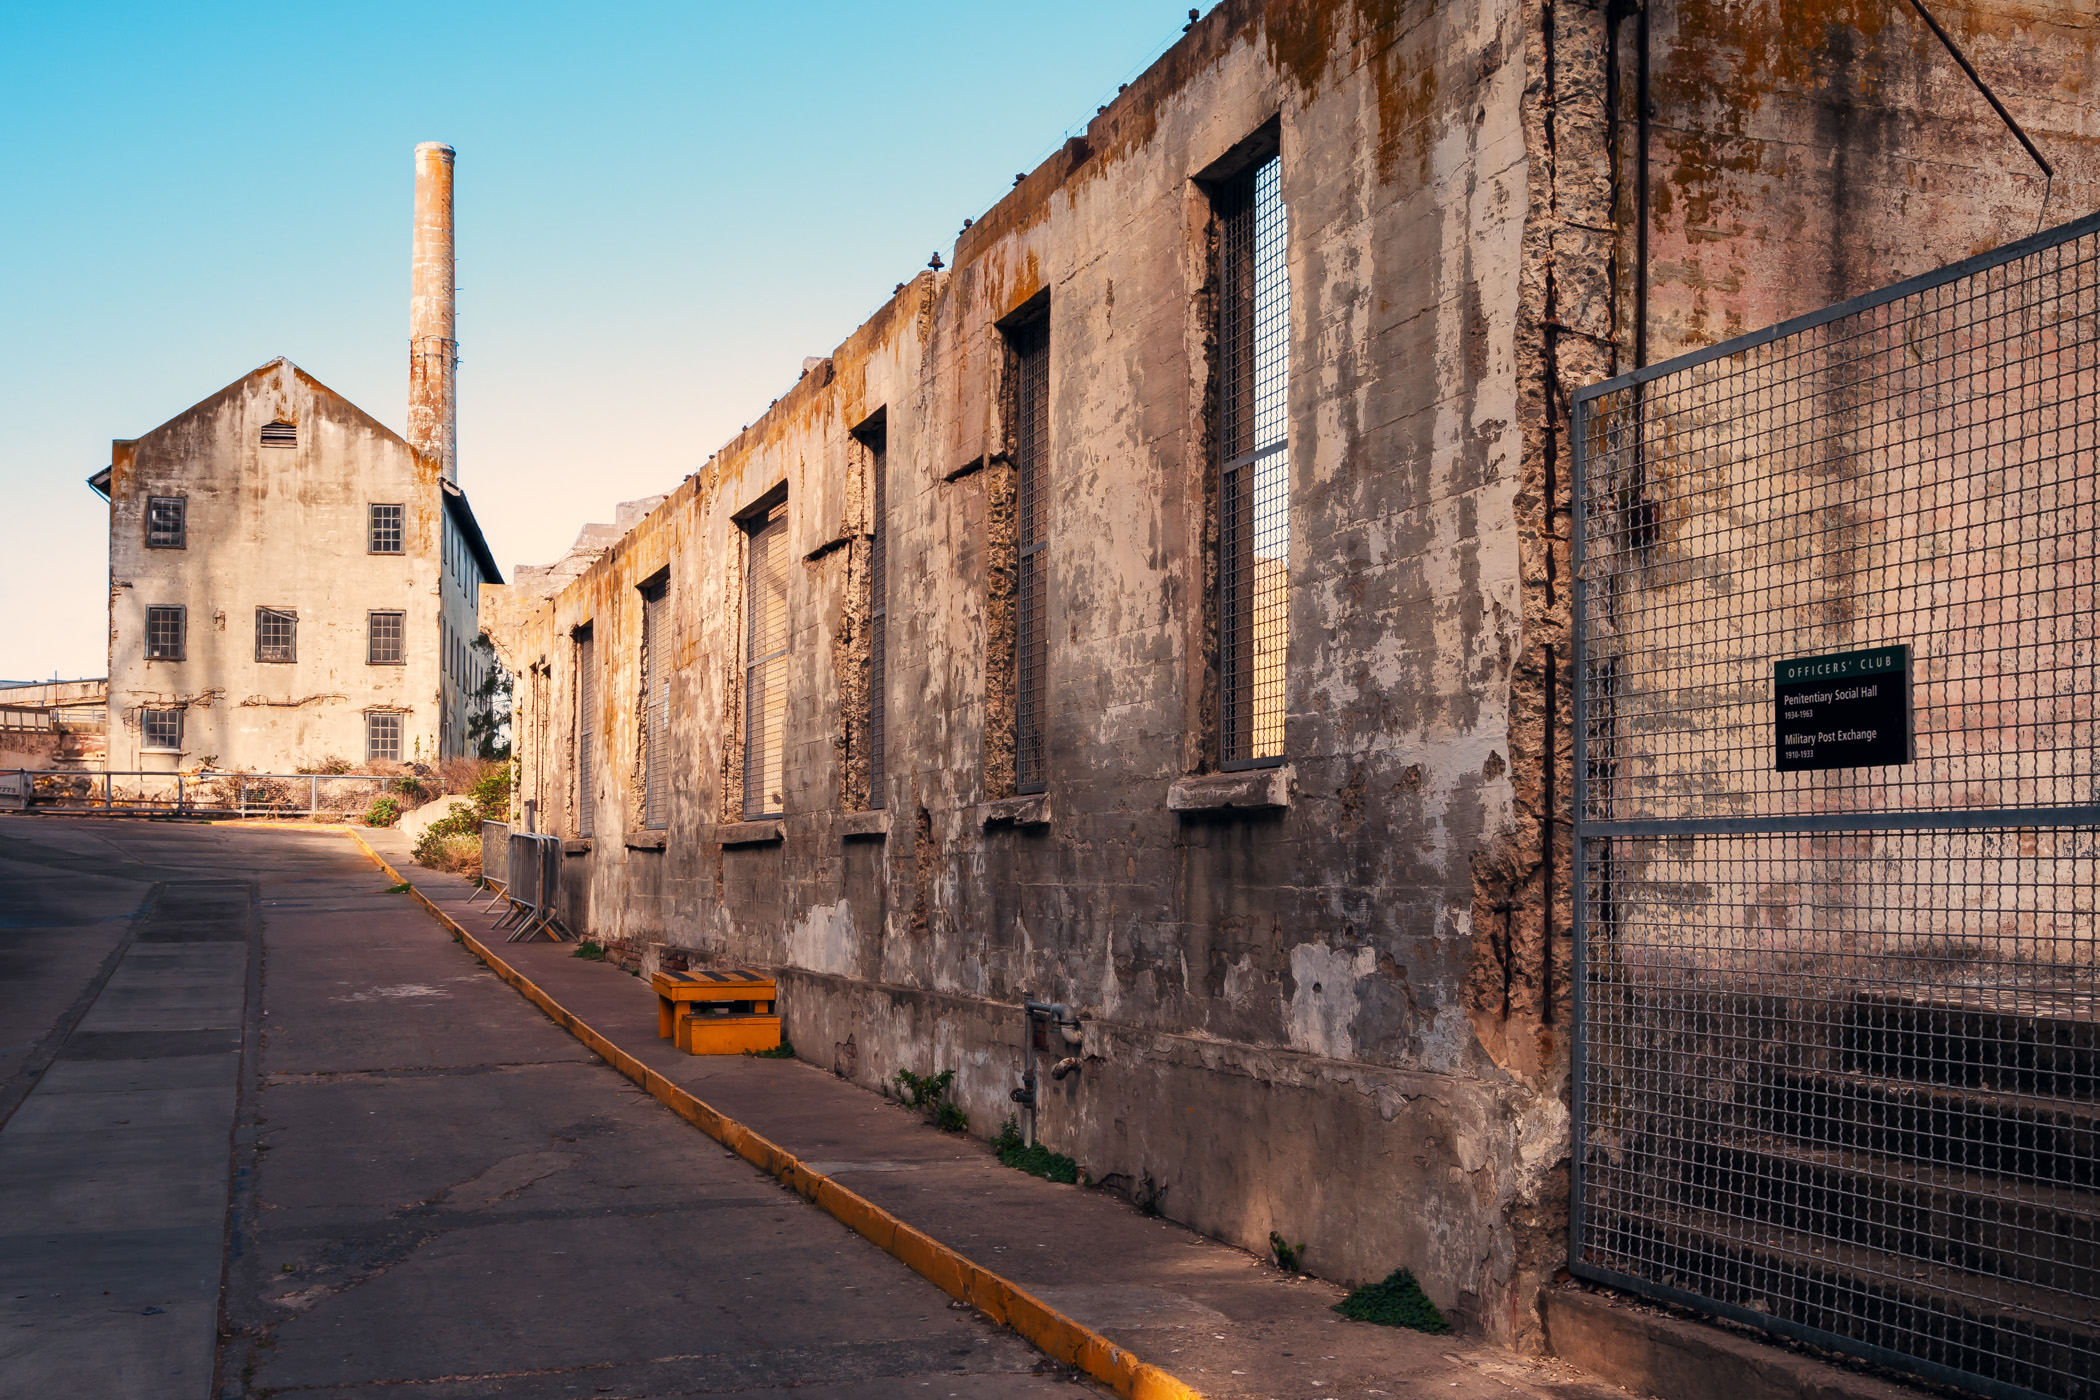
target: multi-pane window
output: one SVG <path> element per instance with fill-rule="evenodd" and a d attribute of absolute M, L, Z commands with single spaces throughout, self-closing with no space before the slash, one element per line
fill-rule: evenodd
<path fill-rule="evenodd" d="M 1249 766 L 1280 761 L 1283 756 L 1289 548 L 1288 372 L 1289 290 L 1286 261 L 1287 217 L 1280 191 L 1280 161 L 1271 156 L 1225 184 L 1216 195 L 1220 225 L 1219 382 L 1217 438 L 1219 445 L 1219 756 L 1222 767 Z"/>
<path fill-rule="evenodd" d="M 789 635 L 787 597 L 787 503 L 783 498 L 756 513 L 747 523 L 746 588 L 746 662 L 743 815 L 746 820 L 784 813 L 784 768 Z"/>
<path fill-rule="evenodd" d="M 297 613 L 287 609 L 263 607 L 257 609 L 255 658 L 258 662 L 287 663 L 296 661 L 296 643 Z"/>
<path fill-rule="evenodd" d="M 368 505 L 368 552 L 376 554 L 399 554 L 404 552 L 404 506 L 400 504 L 375 504 Z"/>
<path fill-rule="evenodd" d="M 147 750 L 179 751 L 181 747 L 183 711 L 179 708 L 167 709 L 146 709 L 141 712 L 143 748 Z"/>
<path fill-rule="evenodd" d="M 594 832 L 594 765 L 597 737 L 596 676 L 594 632 L 588 626 L 576 634 L 577 697 L 576 743 L 577 765 L 577 835 L 590 838 Z"/>
<path fill-rule="evenodd" d="M 887 556 L 886 480 L 886 437 L 878 431 L 868 439 L 872 508 L 869 579 L 870 622 L 866 727 L 868 750 L 868 807 L 885 807 L 885 699 Z"/>
<path fill-rule="evenodd" d="M 397 712 L 365 712 L 366 760 L 398 762 L 402 760 L 402 715 Z"/>
<path fill-rule="evenodd" d="M 1046 467 L 1048 455 L 1049 319 L 1046 313 L 1011 333 L 1012 367 L 1015 376 L 1013 445 L 1017 479 L 1016 529 L 1015 724 L 1015 790 L 1025 793 L 1044 791 L 1044 725 L 1047 700 L 1047 531 Z"/>
<path fill-rule="evenodd" d="M 145 658 L 150 659 L 181 661 L 185 657 L 186 610 L 183 606 L 154 605 L 146 609 Z"/>
<path fill-rule="evenodd" d="M 398 611 L 374 611 L 368 613 L 368 665 L 397 665 L 405 663 L 405 613 Z"/>
<path fill-rule="evenodd" d="M 149 548 L 164 549 L 186 549 L 186 498 L 182 496 L 151 496 L 148 502 L 146 543 Z"/>
<path fill-rule="evenodd" d="M 668 824 L 668 723 L 671 665 L 669 586 L 666 578 L 643 590 L 642 640 L 643 822 L 646 829 L 665 829 Z"/>

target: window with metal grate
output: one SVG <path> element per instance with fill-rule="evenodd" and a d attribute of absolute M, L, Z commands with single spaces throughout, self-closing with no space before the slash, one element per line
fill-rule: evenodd
<path fill-rule="evenodd" d="M 186 608 L 178 605 L 153 605 L 146 609 L 145 659 L 181 661 L 185 659 L 186 643 Z"/>
<path fill-rule="evenodd" d="M 747 519 L 746 588 L 746 680 L 743 814 L 746 820 L 784 814 L 784 765 L 789 634 L 787 599 L 787 505 L 784 496 Z"/>
<path fill-rule="evenodd" d="M 1280 160 L 1271 156 L 1223 185 L 1215 196 L 1221 234 L 1218 343 L 1219 755 L 1221 768 L 1252 767 L 1283 761 L 1289 558 L 1288 333 L 1287 213 L 1280 194 Z"/>
<path fill-rule="evenodd" d="M 870 620 L 866 728 L 868 748 L 868 806 L 876 810 L 885 806 L 885 725 L 887 548 L 886 486 L 886 437 L 878 433 L 869 439 L 872 508 L 869 586 Z"/>
<path fill-rule="evenodd" d="M 1045 785 L 1045 723 L 1047 699 L 1047 469 L 1049 441 L 1049 319 L 1047 311 L 1011 333 L 1015 423 L 1013 437 L 1017 483 L 1016 529 L 1015 732 L 1015 789 L 1021 793 L 1043 792 Z"/>
<path fill-rule="evenodd" d="M 405 665 L 405 613 L 398 611 L 373 611 L 368 613 L 368 665 Z"/>
<path fill-rule="evenodd" d="M 143 749 L 149 751 L 181 751 L 183 710 L 175 709 L 146 709 L 141 712 Z"/>
<path fill-rule="evenodd" d="M 297 446 L 297 430 L 295 425 L 279 420 L 266 425 L 261 430 L 260 445 L 264 447 L 277 448 L 293 448 Z"/>
<path fill-rule="evenodd" d="M 288 609 L 261 607 L 257 609 L 255 660 L 264 663 L 288 663 L 296 661 L 296 643 L 297 613 Z"/>
<path fill-rule="evenodd" d="M 396 712 L 365 712 L 366 761 L 381 761 L 400 762 L 402 757 L 402 716 Z"/>
<path fill-rule="evenodd" d="M 669 628 L 669 585 L 667 577 L 643 590 L 642 642 L 643 776 L 643 822 L 645 829 L 665 829 L 668 824 L 668 726 L 671 662 Z"/>
<path fill-rule="evenodd" d="M 375 503 L 368 506 L 368 552 L 376 554 L 400 554 L 404 552 L 404 505 Z"/>
<path fill-rule="evenodd" d="M 146 543 L 148 548 L 163 549 L 186 549 L 186 496 L 154 496 L 149 498 L 146 525 Z"/>
<path fill-rule="evenodd" d="M 577 835 L 588 838 L 594 834 L 593 814 L 595 795 L 594 773 L 597 727 L 595 642 L 593 629 L 587 626 L 577 633 L 575 657 L 577 670 L 576 769 Z"/>

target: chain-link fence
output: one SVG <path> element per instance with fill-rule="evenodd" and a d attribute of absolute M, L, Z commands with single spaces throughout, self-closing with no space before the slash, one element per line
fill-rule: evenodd
<path fill-rule="evenodd" d="M 2100 988 L 2094 944 L 2100 852 L 2100 216 L 1816 315 L 1593 387 L 1577 395 L 1576 1202 L 1571 1260 L 1577 1273 L 1998 1394 L 2100 1395 Z"/>

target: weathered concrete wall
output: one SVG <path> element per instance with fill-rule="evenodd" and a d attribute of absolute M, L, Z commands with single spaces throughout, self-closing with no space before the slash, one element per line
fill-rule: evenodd
<path fill-rule="evenodd" d="M 2100 86 L 2100 17 L 2084 0 L 1937 0 L 1929 6 L 2056 169 L 2053 187 L 1905 0 L 1675 0 L 1655 7 L 1647 35 L 1650 95 L 1647 312 L 1649 360 L 1659 360 L 1820 308 L 1995 247 L 2091 211 L 2100 200 L 2100 128 L 2094 121 L 2093 94 Z M 1621 220 L 1630 235 L 1637 231 L 1639 23 L 1629 17 L 1618 26 Z M 1618 279 L 1630 336 L 1635 318 L 1637 237 L 1627 237 Z"/>
<path fill-rule="evenodd" d="M 73 736 L 50 730 L 0 729 L 0 769 L 18 768 L 39 769 L 81 766 L 81 757 L 68 751 L 78 746 L 69 742 Z"/>
<path fill-rule="evenodd" d="M 958 241 L 950 269 L 920 277 L 594 562 L 488 598 L 483 621 L 518 674 L 522 788 L 546 828 L 574 834 L 577 803 L 592 803 L 596 838 L 568 864 L 572 921 L 625 948 L 781 968 L 788 1029 L 804 1056 L 874 1088 L 899 1069 L 953 1068 L 975 1132 L 995 1132 L 1018 1074 L 1021 999 L 1066 1000 L 1086 1018 L 1083 1071 L 1044 1093 L 1040 1133 L 1102 1179 L 1190 1224 L 1261 1250 L 1271 1229 L 1307 1243 L 1310 1268 L 1356 1282 L 1408 1264 L 1460 1319 L 1521 1343 L 1537 1337 L 1536 1286 L 1561 1262 L 1566 1210 L 1568 392 L 1630 364 L 1624 25 L 1580 0 L 1359 5 L 1238 1 L 1222 6 Z M 1211 568 L 1212 218 L 1199 175 L 1274 118 L 1290 220 L 1292 543 L 1286 729 L 1288 807 L 1174 810 L 1169 791 L 1214 767 Z M 1012 792 L 1012 489 L 1001 321 L 1047 294 L 1050 323 L 1047 794 L 1022 801 Z M 744 512 L 785 483 L 793 548 L 786 816 L 778 827 L 741 823 Z M 855 701 L 866 619 L 867 459 L 850 434 L 881 411 L 888 457 L 887 811 L 852 813 L 865 780 Z M 669 822 L 642 822 L 639 590 L 662 577 L 671 594 Z M 575 629 L 590 626 L 598 656 L 596 785 L 576 792 Z M 1816 305 L 1830 282 L 1789 263 L 1773 284 Z M 1790 245 L 1798 230 L 1759 226 L 1741 236 Z"/>
<path fill-rule="evenodd" d="M 399 437 L 284 359 L 266 365 L 137 440 L 115 443 L 110 484 L 110 766 L 120 770 L 216 765 L 280 772 L 333 755 L 360 763 L 365 757 L 364 711 L 389 708 L 403 715 L 403 760 L 430 759 L 438 754 L 440 503 L 437 465 L 414 454 Z M 187 655 L 183 661 L 146 660 L 144 638 L 148 605 L 187 607 Z M 298 613 L 296 662 L 263 664 L 256 659 L 256 609 L 266 605 Z M 367 665 L 367 611 L 384 609 L 407 613 L 406 665 Z M 187 496 L 187 548 L 147 549 L 145 515 L 152 495 Z M 140 710 L 184 708 L 183 753 L 142 753 Z M 404 554 L 368 554 L 368 503 L 405 504 Z M 261 447 L 261 428 L 278 420 L 297 426 L 297 447 Z"/>

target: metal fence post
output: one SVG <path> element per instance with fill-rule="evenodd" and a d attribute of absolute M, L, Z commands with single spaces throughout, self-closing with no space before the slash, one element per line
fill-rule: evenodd
<path fill-rule="evenodd" d="M 310 783 L 309 807 L 307 813 L 310 817 L 318 814 L 318 775 L 311 775 Z"/>

